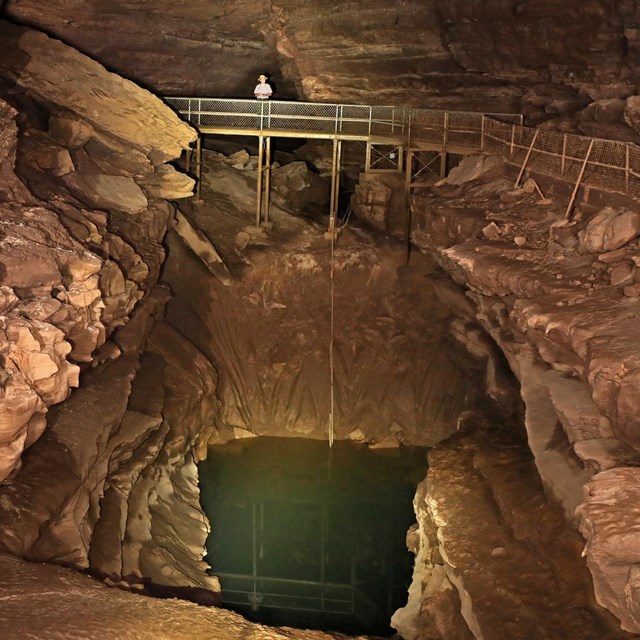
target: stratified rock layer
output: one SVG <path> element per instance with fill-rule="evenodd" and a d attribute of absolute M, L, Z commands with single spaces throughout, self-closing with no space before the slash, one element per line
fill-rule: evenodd
<path fill-rule="evenodd" d="M 32 559 L 89 569 L 114 581 L 220 589 L 216 579 L 208 578 L 202 556 L 209 525 L 198 504 L 197 464 L 212 430 L 217 376 L 211 364 L 187 339 L 160 322 L 164 306 L 171 293 L 157 284 L 164 255 L 163 238 L 172 221 L 173 208 L 163 199 L 190 197 L 194 182 L 165 162 L 177 157 L 194 139 L 196 133 L 155 97 L 69 47 L 37 32 L 0 22 L 2 88 L 0 138 L 3 148 L 0 220 L 3 229 L 0 256 L 1 368 L 0 479 L 14 480 L 0 487 L 0 545 L 11 552 Z"/>
<path fill-rule="evenodd" d="M 459 318 L 450 325 L 455 338 L 477 355 L 479 324 L 497 344 L 520 383 L 529 446 L 546 489 L 561 503 L 570 522 L 579 520 L 588 543 L 585 552 L 599 603 L 614 612 L 626 630 L 638 632 L 634 537 L 640 523 L 630 503 L 638 482 L 634 467 L 638 465 L 640 446 L 637 425 L 637 379 L 640 372 L 636 345 L 638 305 L 635 264 L 640 231 L 637 204 L 631 201 L 606 209 L 580 201 L 571 219 L 566 220 L 564 208 L 553 203 L 553 191 L 563 192 L 559 184 L 547 180 L 544 185 L 547 196 L 542 199 L 539 186 L 529 181 L 522 189 L 513 189 L 513 183 L 493 175 L 469 172 L 469 181 L 445 180 L 437 189 L 420 191 L 411 201 L 416 223 L 411 235 L 419 247 L 433 252 L 460 288 L 445 285 L 438 290 Z M 494 354 L 487 352 L 488 362 L 498 364 Z"/>
<path fill-rule="evenodd" d="M 402 2 L 324 0 L 320 6 L 313 0 L 229 0 L 213 3 L 203 0 L 183 4 L 162 0 L 150 0 L 143 5 L 118 0 L 82 2 L 71 0 L 51 0 L 44 6 L 37 0 L 7 0 L 5 9 L 12 18 L 46 29 L 123 74 L 167 95 L 251 96 L 259 73 L 270 73 L 276 97 L 329 101 L 456 108 L 501 112 L 523 111 L 532 121 L 555 119 L 558 127 L 618 138 L 638 136 L 639 9 L 635 2 L 614 2 L 607 0 L 536 0 L 529 2 L 487 0 L 483 2 L 406 0 Z"/>
<path fill-rule="evenodd" d="M 416 565 L 416 578 L 422 581 L 420 606 L 414 626 L 398 625 L 403 636 L 411 640 L 439 638 L 446 639 L 472 637 L 488 640 L 544 638 L 550 640 L 573 638 L 600 640 L 626 637 L 593 604 L 590 577 L 580 557 L 581 541 L 577 533 L 567 526 L 560 509 L 548 503 L 533 462 L 528 456 L 526 442 L 521 442 L 511 433 L 488 426 L 481 430 L 458 436 L 432 450 L 429 456 L 430 468 L 425 486 L 416 496 L 416 511 L 423 530 L 433 527 L 429 564 Z M 450 603 L 460 598 L 460 608 L 441 606 L 446 597 Z M 468 628 L 465 633 L 460 626 L 460 612 Z M 393 619 L 402 623 L 399 611 Z"/>

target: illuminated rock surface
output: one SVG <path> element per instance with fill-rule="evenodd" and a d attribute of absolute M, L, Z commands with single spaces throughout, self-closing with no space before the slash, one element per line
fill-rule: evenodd
<path fill-rule="evenodd" d="M 217 579 L 206 575 L 202 555 L 209 524 L 199 508 L 196 466 L 210 442 L 262 433 L 326 438 L 329 418 L 330 268 L 325 219 L 315 210 L 296 217 L 295 208 L 326 200 L 326 183 L 299 164 L 274 174 L 273 226 L 254 227 L 255 163 L 248 151 L 228 160 L 207 153 L 203 205 L 185 204 L 177 217 L 167 200 L 189 197 L 194 182 L 170 164 L 196 135 L 156 98 L 74 50 L 37 32 L 3 23 L 0 27 L 0 278 L 0 477 L 0 535 L 2 548 L 27 558 L 91 569 L 114 583 L 217 590 Z M 432 475 L 416 498 L 420 527 L 409 539 L 428 571 L 418 572 L 402 627 L 414 640 L 592 638 L 631 638 L 595 613 L 577 539 L 564 532 L 566 523 L 582 530 L 597 600 L 632 632 L 640 632 L 637 539 L 638 396 L 639 222 L 637 203 L 592 192 L 565 223 L 566 191 L 548 180 L 514 189 L 513 167 L 471 158 L 440 187 L 414 194 L 412 242 L 425 256 L 400 270 L 402 247 L 354 225 L 342 231 L 334 257 L 336 435 L 386 447 L 403 441 L 434 445 L 470 420 L 468 412 L 482 398 L 497 411 L 493 419 L 526 429 L 532 464 L 490 430 L 484 441 L 465 431 L 432 452 Z M 634 141 L 640 128 L 637 82 L 638 10 L 634 2 L 488 3 L 339 3 L 294 2 L 146 3 L 142 21 L 140 3 L 9 0 L 4 10 L 62 36 L 114 69 L 164 93 L 249 95 L 258 71 L 273 71 L 281 97 L 524 111 L 530 122 Z M 49 622 L 71 637 L 158 637 L 155 612 L 135 631 L 108 613 L 127 595 L 111 590 L 106 600 L 74 597 L 73 611 L 96 630 L 71 630 L 67 594 L 55 592 L 34 617 L 27 585 L 59 570 L 3 560 L 7 578 L 0 600 L 24 637 L 40 637 Z M 178 610 L 225 621 L 215 638 L 325 637 L 321 634 L 258 629 L 226 613 L 181 604 L 136 600 L 135 607 L 171 608 L 169 633 L 180 634 Z M 361 204 L 374 199 L 391 205 L 361 209 L 362 216 L 393 233 L 403 228 L 403 208 L 391 206 L 394 184 L 360 184 Z M 558 510 L 551 510 L 534 484 L 533 463 Z M 83 578 L 64 572 L 66 586 Z"/>

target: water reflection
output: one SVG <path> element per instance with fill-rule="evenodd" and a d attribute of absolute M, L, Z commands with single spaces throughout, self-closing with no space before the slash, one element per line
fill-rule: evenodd
<path fill-rule="evenodd" d="M 351 442 L 336 442 L 331 450 L 324 442 L 298 439 L 258 438 L 210 448 L 208 460 L 200 466 L 202 504 L 212 524 L 207 558 L 215 575 L 220 576 L 225 604 L 252 619 L 271 624 L 332 629 L 355 633 L 390 633 L 388 625 L 391 614 L 406 602 L 406 591 L 411 577 L 413 556 L 406 551 L 405 534 L 414 521 L 412 501 L 416 485 L 426 475 L 426 449 L 405 448 L 374 451 Z"/>

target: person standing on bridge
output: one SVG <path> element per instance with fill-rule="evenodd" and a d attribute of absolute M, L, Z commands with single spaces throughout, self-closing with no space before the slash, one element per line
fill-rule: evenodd
<path fill-rule="evenodd" d="M 254 90 L 255 97 L 259 100 L 266 100 L 270 98 L 272 94 L 272 90 L 271 86 L 267 82 L 267 77 L 263 74 L 259 76 L 259 83 Z"/>

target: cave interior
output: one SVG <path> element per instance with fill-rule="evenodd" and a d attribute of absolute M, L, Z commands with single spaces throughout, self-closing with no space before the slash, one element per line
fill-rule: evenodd
<path fill-rule="evenodd" d="M 621 640 L 640 637 L 640 356 L 640 88 L 640 4 L 634 0 L 322 0 L 144 0 L 5 0 L 0 3 L 0 616 L 6 638 L 285 640 L 392 637 L 403 640 Z M 322 614 L 278 618 L 267 600 L 286 582 L 280 601 L 313 602 Z M 363 625 L 346 626 L 323 613 L 348 602 L 338 589 L 359 584 L 346 598 Z M 382 577 L 383 591 L 367 591 L 359 566 Z M 389 548 L 398 546 L 408 575 L 396 580 Z M 255 99 L 254 87 L 264 73 L 273 93 L 267 101 Z M 353 451 L 379 464 L 365 473 Z M 411 466 L 395 467 L 408 454 Z"/>

